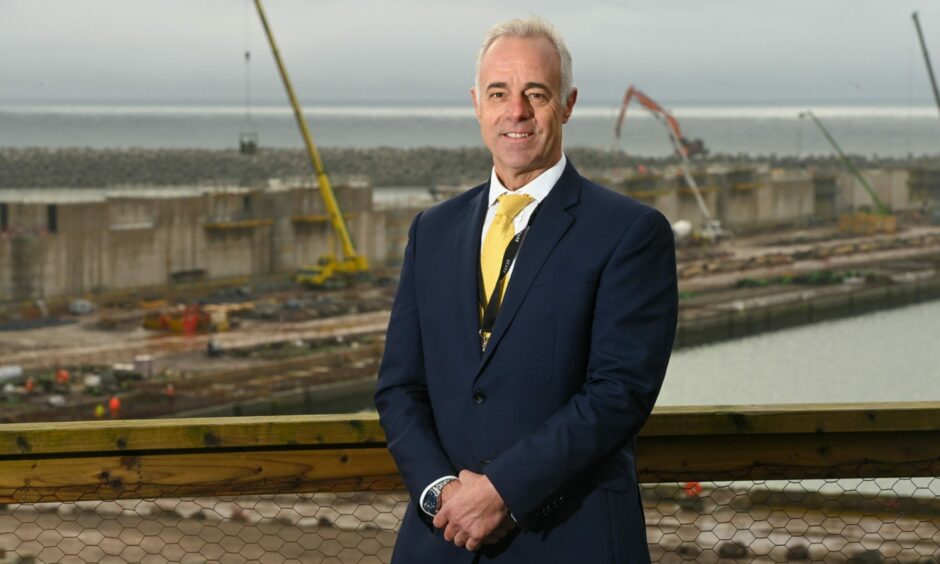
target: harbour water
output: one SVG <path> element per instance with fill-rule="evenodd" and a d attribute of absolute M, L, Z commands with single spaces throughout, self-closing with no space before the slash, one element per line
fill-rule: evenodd
<path fill-rule="evenodd" d="M 940 300 L 897 309 L 799 327 L 711 345 L 680 350 L 673 355 L 658 405 L 693 405 L 913 401 L 940 401 L 940 350 L 937 345 L 940 334 Z"/>
<path fill-rule="evenodd" d="M 298 147 L 302 145 L 288 105 L 268 105 L 253 108 L 250 123 L 243 107 L 235 105 L 156 105 L 1 102 L 0 107 L 0 147 L 187 148 L 235 148 L 240 131 L 256 131 L 263 147 Z M 823 120 L 848 153 L 866 156 L 897 157 L 940 153 L 940 123 L 934 106 L 896 104 L 874 105 L 804 105 L 792 104 L 767 105 L 727 104 L 689 105 L 672 108 L 688 138 L 702 138 L 713 153 L 760 155 L 829 155 L 832 149 L 814 126 L 797 115 L 809 107 Z M 376 147 L 480 147 L 478 126 L 469 103 L 465 105 L 344 106 L 307 105 L 305 112 L 318 145 L 325 147 L 371 148 Z M 673 152 L 662 126 L 641 108 L 630 108 L 620 141 L 614 137 L 614 125 L 619 109 L 616 105 L 579 104 L 565 130 L 566 145 L 619 150 L 642 156 L 665 156 Z"/>
<path fill-rule="evenodd" d="M 657 406 L 916 401 L 940 401 L 940 351 L 937 346 L 940 329 L 940 301 L 926 303 L 849 318 L 803 326 L 706 346 L 682 349 L 673 354 Z M 260 415 L 275 412 L 280 414 L 353 412 L 372 409 L 371 396 L 374 384 L 370 381 L 360 380 L 343 385 L 331 385 L 318 390 L 283 395 L 273 403 L 266 400 L 240 407 L 238 413 Z M 215 416 L 233 415 L 232 406 L 199 414 Z"/>

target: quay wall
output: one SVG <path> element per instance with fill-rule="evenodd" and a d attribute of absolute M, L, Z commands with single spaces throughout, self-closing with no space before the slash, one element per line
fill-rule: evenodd
<path fill-rule="evenodd" d="M 289 273 L 300 266 L 314 264 L 323 254 L 341 253 L 318 191 L 302 178 L 290 183 L 269 180 L 265 188 L 236 185 L 147 186 L 119 188 L 66 188 L 0 189 L 3 224 L 0 229 L 0 301 L 79 295 L 87 293 Z M 848 172 L 746 165 L 697 164 L 694 174 L 708 209 L 730 230 L 740 233 L 782 226 L 834 221 L 838 214 L 869 205 L 868 195 Z M 411 220 L 420 207 L 374 208 L 371 187 L 338 187 L 337 194 L 359 252 L 376 265 L 399 263 Z M 666 168 L 642 175 L 631 171 L 616 177 L 590 176 L 612 188 L 654 206 L 672 221 L 683 219 L 700 226 L 705 217 L 678 170 Z M 921 207 L 925 189 L 912 190 L 909 171 L 897 168 L 865 170 L 880 197 L 897 211 Z"/>
<path fill-rule="evenodd" d="M 878 197 L 891 209 L 897 211 L 915 208 L 919 208 L 923 202 L 918 197 L 912 197 L 909 170 L 900 170 L 875 169 L 863 171 L 865 177 Z M 844 209 L 852 209 L 865 207 L 874 208 L 870 197 L 861 182 L 851 174 L 844 173 L 838 176 L 837 183 L 839 188 L 838 195 L 840 207 Z"/>
<path fill-rule="evenodd" d="M 798 169 L 777 169 L 713 167 L 695 176 L 698 188 L 711 214 L 732 230 L 750 231 L 786 225 L 817 223 L 821 221 L 833 221 L 840 214 L 873 207 L 871 200 L 861 183 L 848 172 L 821 172 Z M 656 207 L 673 222 L 683 218 L 695 225 L 703 224 L 705 218 L 690 188 L 673 171 L 657 178 L 626 178 L 612 183 L 613 187 L 634 198 Z M 910 189 L 910 172 L 900 169 L 871 169 L 864 172 L 876 193 L 892 209 L 898 211 L 923 208 L 927 200 Z"/>
<path fill-rule="evenodd" d="M 674 348 L 679 348 L 704 345 L 817 322 L 848 317 L 940 299 L 940 276 L 912 282 L 856 289 L 840 293 L 820 294 L 784 303 L 741 309 L 730 308 L 700 317 L 679 320 Z"/>
<path fill-rule="evenodd" d="M 24 300 L 243 277 L 252 277 L 291 272 L 304 265 L 315 264 L 319 257 L 329 253 L 342 254 L 318 192 L 309 188 L 266 190 L 230 187 L 179 189 L 169 193 L 131 195 L 101 190 L 39 191 L 0 191 L 5 221 L 0 238 L 0 300 Z M 371 189 L 340 187 L 336 191 L 358 250 L 375 263 L 384 263 L 389 257 L 384 215 L 373 211 Z"/>

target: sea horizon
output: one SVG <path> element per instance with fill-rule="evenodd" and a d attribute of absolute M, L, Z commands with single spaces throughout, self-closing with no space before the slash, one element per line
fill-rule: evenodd
<path fill-rule="evenodd" d="M 786 100 L 685 100 L 663 106 L 677 118 L 721 119 L 726 118 L 787 119 L 798 117 L 799 113 L 811 109 L 819 118 L 924 118 L 940 116 L 936 104 L 919 100 L 913 103 L 896 100 L 839 101 L 835 100 L 804 101 Z M 253 103 L 248 109 L 243 102 L 231 100 L 44 100 L 0 99 L 0 114 L 153 115 L 198 115 L 245 116 L 249 109 L 252 116 L 290 116 L 294 112 L 287 102 L 269 100 Z M 469 102 L 404 100 L 400 101 L 313 101 L 300 102 L 306 116 L 320 115 L 334 117 L 413 117 L 458 118 L 473 117 L 473 109 Z M 586 117 L 616 117 L 620 110 L 620 101 L 601 102 L 596 101 L 581 101 L 576 105 L 574 115 Z M 627 109 L 630 117 L 653 118 L 643 107 L 633 104 Z"/>
<path fill-rule="evenodd" d="M 247 106 L 234 100 L 0 100 L 0 147 L 179 148 L 219 149 L 236 147 L 241 132 L 256 133 L 261 147 L 286 148 L 303 146 L 290 107 L 286 101 L 264 101 Z M 745 100 L 741 101 L 691 100 L 665 106 L 680 122 L 684 137 L 703 140 L 711 153 L 802 156 L 831 154 L 833 149 L 811 121 L 798 116 L 809 109 L 826 125 L 846 153 L 866 156 L 897 157 L 940 154 L 940 114 L 933 104 L 919 100 L 907 104 L 897 100 L 829 101 L 810 102 Z M 459 148 L 480 146 L 479 128 L 469 101 L 357 101 L 338 103 L 312 101 L 303 103 L 304 114 L 319 146 L 366 149 L 380 147 L 412 148 L 421 147 Z M 631 104 L 619 140 L 614 134 L 614 125 L 620 110 L 619 102 L 580 101 L 565 129 L 565 144 L 569 147 L 620 149 L 634 155 L 656 157 L 673 153 L 664 127 L 643 107 Z"/>

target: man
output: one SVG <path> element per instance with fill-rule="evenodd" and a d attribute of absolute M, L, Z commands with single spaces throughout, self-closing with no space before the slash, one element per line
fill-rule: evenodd
<path fill-rule="evenodd" d="M 582 178 L 562 153 L 562 128 L 573 111 L 578 91 L 572 87 L 571 57 L 561 37 L 542 19 L 506 21 L 490 30 L 480 51 L 472 97 L 484 142 L 494 157 L 490 181 L 418 215 L 411 227 L 375 397 L 390 448 L 412 498 L 402 524 L 392 562 L 407 564 L 463 562 L 555 563 L 638 563 L 650 561 L 635 467 L 635 436 L 648 417 L 661 386 L 674 336 L 677 308 L 674 246 L 670 224 L 659 212 Z"/>

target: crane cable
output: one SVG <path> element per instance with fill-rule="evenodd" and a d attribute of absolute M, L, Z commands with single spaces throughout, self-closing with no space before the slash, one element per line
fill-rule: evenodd
<path fill-rule="evenodd" d="M 245 69 L 245 95 L 246 117 L 245 115 L 246 130 L 252 131 L 251 98 L 251 65 L 250 67 L 251 58 L 250 31 L 251 19 L 253 15 L 253 7 L 250 0 L 246 0 L 245 5 L 245 25 L 244 29 L 245 35 L 245 49 L 244 53 Z"/>
<path fill-rule="evenodd" d="M 912 127 L 914 120 L 913 112 L 914 100 L 914 71 L 915 61 L 917 57 L 918 40 L 916 35 L 910 39 L 910 44 L 907 72 L 907 104 L 905 120 L 906 146 L 906 152 L 908 161 L 912 159 L 913 143 L 912 139 L 913 133 Z"/>

